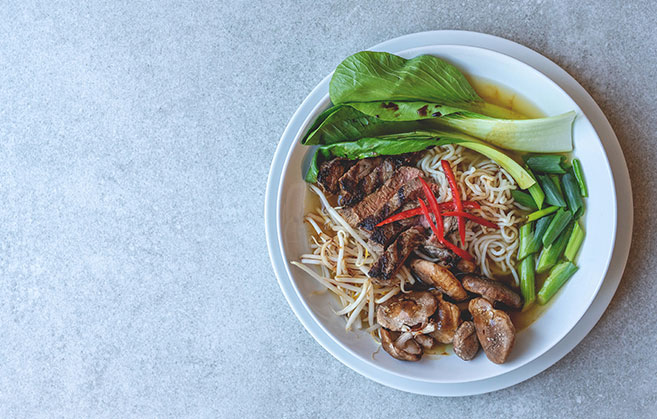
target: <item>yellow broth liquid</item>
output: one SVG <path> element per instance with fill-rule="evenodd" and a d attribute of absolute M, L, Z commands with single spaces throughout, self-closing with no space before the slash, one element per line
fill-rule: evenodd
<path fill-rule="evenodd" d="M 505 86 L 498 85 L 484 78 L 474 77 L 466 77 L 481 98 L 488 102 L 511 110 L 529 118 L 538 118 L 546 116 L 539 108 L 528 99 Z M 531 325 L 547 308 L 550 304 L 543 306 L 535 303 L 521 311 L 510 311 L 509 315 L 517 331 L 521 331 Z M 305 213 L 309 213 L 321 205 L 319 198 L 314 193 L 308 191 L 304 200 Z M 431 355 L 448 355 L 453 353 L 452 344 L 438 344 L 424 352 Z M 513 284 L 513 277 L 509 274 L 498 275 L 494 278 L 510 285 Z M 548 274 L 536 275 L 536 290 L 537 293 Z M 505 153 L 522 163 L 520 154 L 505 149 Z M 327 196 L 331 205 L 337 205 L 337 197 Z M 309 224 L 306 228 L 309 234 L 313 231 Z M 519 292 L 518 288 L 514 286 L 515 290 Z"/>

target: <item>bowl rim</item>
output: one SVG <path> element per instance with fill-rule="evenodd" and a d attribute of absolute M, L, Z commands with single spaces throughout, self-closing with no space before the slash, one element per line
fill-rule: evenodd
<path fill-rule="evenodd" d="M 353 356 L 380 369 L 398 376 L 428 382 L 451 383 L 463 383 L 490 378 L 517 369 L 539 357 L 557 344 L 574 327 L 591 305 L 604 280 L 611 258 L 614 246 L 615 236 L 617 226 L 616 205 L 611 205 L 612 214 L 611 242 L 604 260 L 606 261 L 600 277 L 589 295 L 589 299 L 579 307 L 578 314 L 575 318 L 569 320 L 570 327 L 560 328 L 557 333 L 549 335 L 548 342 L 529 356 L 511 365 L 507 364 L 488 370 L 486 374 L 481 374 L 475 380 L 454 378 L 450 376 L 444 377 L 438 375 L 432 378 L 417 377 L 411 373 L 410 369 L 392 370 L 353 349 L 326 327 L 309 304 L 307 297 L 303 295 L 295 281 L 291 281 L 294 290 L 301 301 L 308 315 L 339 345 Z M 278 243 L 285 260 L 291 260 L 283 243 L 281 205 L 285 182 L 291 174 L 290 170 L 291 158 L 299 141 L 316 118 L 327 106 L 330 100 L 327 92 L 317 102 L 308 113 L 301 126 L 294 136 L 291 147 L 288 149 L 279 184 L 276 213 Z M 478 47 L 447 45 L 440 45 L 440 49 L 452 49 L 462 52 L 469 51 L 489 56 L 494 55 L 506 60 L 516 61 L 523 67 L 525 72 L 529 72 L 572 100 L 568 94 L 555 83 L 537 70 L 530 66 L 504 54 Z M 400 51 L 396 54 L 416 56 L 415 52 L 428 47 L 419 47 Z M 577 105 L 578 118 L 584 119 L 579 124 L 590 122 L 582 110 Z M 611 198 L 611 202 L 616 203 L 615 184 L 611 175 Z M 286 262 L 285 267 L 287 274 L 290 278 L 295 277 L 290 264 Z M 607 156 L 603 152 L 604 162 L 610 175 L 611 174 L 611 170 Z M 320 91 L 327 88 L 325 81 L 317 86 Z M 593 129 L 598 142 L 602 142 Z"/>
<path fill-rule="evenodd" d="M 608 270 L 614 248 L 614 242 L 617 232 L 617 219 L 615 215 L 612 231 L 612 241 L 603 275 L 598 282 L 595 291 L 582 312 L 571 328 L 565 330 L 555 339 L 541 351 L 531 358 L 509 370 L 478 379 L 476 381 L 485 380 L 509 373 L 520 368 L 542 356 L 569 334 L 589 308 L 596 297 L 603 283 Z M 305 130 L 316 114 L 319 108 L 326 106 L 328 94 L 321 95 L 322 87 L 326 85 L 331 75 L 329 74 L 316 87 L 296 111 L 284 133 L 282 139 L 290 136 L 291 122 L 299 118 L 299 114 L 302 109 L 307 112 L 308 103 L 314 103 L 314 105 L 299 128 L 295 128 L 296 134 L 292 133 L 294 138 L 291 144 L 293 145 L 297 142 L 298 138 Z M 363 359 L 360 355 L 344 344 L 338 339 L 319 322 L 305 300 L 300 294 L 298 288 L 292 282 L 292 286 L 305 310 L 305 315 L 309 314 L 315 325 L 319 325 L 322 330 L 330 339 L 352 355 L 373 365 L 389 374 L 397 375 L 401 378 L 407 378 L 425 381 L 416 377 L 406 376 L 382 367 L 376 363 Z M 534 67 L 517 58 L 492 49 L 466 45 L 452 44 L 450 45 L 461 48 L 476 48 L 490 53 L 502 55 L 509 59 L 518 61 L 525 66 L 527 70 L 536 72 L 537 76 L 542 77 L 555 88 L 559 89 L 575 103 L 582 115 L 590 123 L 590 119 L 580 107 L 578 101 L 551 79 Z M 280 171 L 281 176 L 279 181 L 276 208 L 276 218 L 277 241 L 280 251 L 285 252 L 281 242 L 280 221 L 280 196 L 289 159 L 294 147 L 283 149 L 279 145 L 274 160 L 280 158 L 279 154 L 285 154 L 284 168 Z M 344 363 L 362 373 L 339 357 L 316 336 L 306 323 L 307 319 L 303 319 L 291 302 L 289 296 L 283 286 L 282 279 L 277 271 L 279 282 L 288 301 L 300 320 L 318 342 L 337 358 Z M 608 154 L 605 148 L 604 156 L 607 167 L 611 175 L 612 186 L 611 190 L 615 201 L 616 195 L 615 180 L 609 162 Z M 423 45 L 416 45 L 397 52 L 402 53 L 423 47 L 434 45 L 443 47 L 451 44 L 438 43 Z M 272 262 L 274 257 L 269 226 L 266 233 Z M 425 34 L 435 34 L 436 32 L 425 33 L 409 35 L 389 41 L 388 43 L 398 42 L 403 38 Z M 285 269 L 289 280 L 291 275 L 289 263 L 285 263 Z M 270 200 L 269 188 L 271 184 L 272 173 L 270 173 L 270 181 L 266 200 Z M 441 33 L 463 33 L 460 31 L 437 31 Z M 593 130 L 601 143 L 603 143 L 594 126 Z M 449 383 L 446 381 L 427 381 L 431 383 Z M 271 223 L 270 217 L 265 217 L 265 223 Z M 613 206 L 615 214 L 617 216 L 617 205 Z M 456 383 L 467 383 L 473 381 L 456 381 Z M 486 37 L 492 37 L 489 35 L 475 34 Z M 386 50 L 395 50 L 387 46 Z M 266 207 L 272 205 L 266 201 Z M 372 49 L 380 48 L 382 44 Z M 471 35 L 475 33 L 465 32 Z M 272 172 L 275 166 L 272 165 Z"/>

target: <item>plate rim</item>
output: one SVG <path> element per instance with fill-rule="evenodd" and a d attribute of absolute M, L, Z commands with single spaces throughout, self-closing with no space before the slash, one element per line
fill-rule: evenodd
<path fill-rule="evenodd" d="M 627 244 L 627 252 L 621 251 L 621 265 L 617 279 L 611 281 L 611 294 L 608 289 L 604 294 L 602 309 L 588 329 L 575 338 L 576 342 L 561 355 L 553 356 L 551 362 L 537 362 L 546 357 L 568 337 L 574 334 L 601 294 L 601 289 L 607 284 L 619 243 L 619 232 L 616 222 L 614 240 L 615 242 L 604 279 L 599 283 L 598 288 L 588 308 L 572 329 L 565 334 L 551 347 L 532 360 L 508 372 L 492 377 L 462 383 L 431 382 L 404 376 L 366 363 L 331 337 L 321 325 L 314 321 L 312 314 L 307 320 L 297 311 L 301 308 L 308 309 L 306 304 L 298 295 L 295 287 L 290 283 L 293 295 L 289 295 L 281 276 L 289 277 L 289 273 L 285 262 L 281 267 L 275 256 L 277 252 L 281 252 L 278 234 L 271 235 L 272 231 L 277 233 L 278 225 L 278 206 L 272 200 L 278 199 L 283 170 L 276 173 L 277 162 L 282 161 L 282 165 L 286 167 L 290 150 L 279 143 L 270 170 L 265 199 L 265 224 L 269 254 L 280 286 L 289 304 L 299 320 L 314 338 L 330 353 L 337 359 L 350 368 L 371 379 L 385 385 L 402 390 L 416 393 L 447 396 L 456 395 L 477 394 L 507 387 L 529 378 L 555 363 L 576 346 L 592 328 L 605 310 L 618 285 L 629 250 L 629 241 L 625 240 Z M 509 40 L 475 32 L 459 31 L 431 31 L 417 33 L 395 38 L 373 46 L 371 50 L 381 49 L 402 51 L 429 46 L 440 46 L 451 45 L 473 47 L 504 55 L 521 62 L 539 73 L 566 93 L 582 110 L 600 138 L 612 175 L 616 196 L 620 196 L 617 175 L 623 177 L 629 187 L 629 174 L 623 157 L 619 173 L 615 171 L 609 157 L 613 151 L 622 157 L 622 151 L 614 133 L 599 107 L 580 85 L 562 69 L 554 63 L 536 52 Z M 295 124 L 302 110 L 306 112 L 311 111 L 322 102 L 325 95 L 320 92 L 320 88 L 330 78 L 330 74 L 319 83 L 296 110 L 282 135 L 281 140 L 288 136 L 294 125 L 298 125 L 294 130 L 298 130 L 307 124 L 308 116 Z M 579 87 L 579 99 L 542 70 L 549 65 L 555 67 L 570 79 L 570 87 Z M 524 54 L 511 54 L 507 51 L 485 45 L 471 45 L 472 41 L 492 44 L 501 43 Z M 542 68 L 523 60 L 527 55 L 534 55 L 544 62 Z M 438 387 L 465 385 L 471 390 L 447 391 Z M 425 387 L 430 386 L 434 388 L 424 390 L 403 381 L 408 381 Z M 605 128 L 606 137 L 600 133 L 600 127 L 594 123 L 594 119 Z M 313 329 L 317 325 L 326 336 L 319 336 Z M 632 215 L 630 211 L 629 228 L 624 230 L 631 235 Z M 582 99 L 590 108 L 584 113 Z M 616 203 L 617 216 L 619 213 L 619 203 L 617 198 Z M 451 42 L 456 36 L 461 42 Z M 380 374 L 375 374 L 370 368 L 376 369 Z M 473 383 L 484 384 L 474 388 Z M 526 374 L 513 374 L 525 370 Z M 463 42 L 465 38 L 470 38 L 469 42 Z M 590 112 L 594 113 L 596 118 L 591 117 Z M 526 368 L 535 363 L 534 368 Z M 381 373 L 390 377 L 380 377 Z M 631 191 L 629 194 L 631 208 Z M 274 248 L 274 244 L 278 245 L 278 249 Z M 609 151 L 609 146 L 615 149 Z M 363 363 L 366 365 L 352 365 Z"/>

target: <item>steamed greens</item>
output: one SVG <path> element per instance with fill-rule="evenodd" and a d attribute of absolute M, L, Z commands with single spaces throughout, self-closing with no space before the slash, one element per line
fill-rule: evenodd
<path fill-rule="evenodd" d="M 334 106 L 320 115 L 302 142 L 307 145 L 324 144 L 353 140 L 363 136 L 391 134 L 413 130 L 450 128 L 478 138 L 502 148 L 518 151 L 541 152 L 559 152 L 572 150 L 571 125 L 576 113 L 572 112 L 552 117 L 533 119 L 505 119 L 495 118 L 467 111 L 451 106 L 424 102 L 378 101 L 374 102 L 353 103 Z"/>
<path fill-rule="evenodd" d="M 368 123 L 375 118 L 393 122 L 430 121 L 431 126 L 417 126 L 412 129 L 436 128 L 435 124 L 454 129 L 510 150 L 534 152 L 566 152 L 572 150 L 571 126 L 576 115 L 574 111 L 547 118 L 526 119 L 515 112 L 486 102 L 478 96 L 465 77 L 457 68 L 437 57 L 425 55 L 408 60 L 392 54 L 381 52 L 363 51 L 348 57 L 336 68 L 329 87 L 331 100 L 336 105 L 349 105 L 371 118 Z M 340 123 L 334 119 L 339 115 L 332 115 L 329 123 Z M 357 138 L 345 138 L 352 141 Z"/>
<path fill-rule="evenodd" d="M 429 55 L 422 55 L 409 60 L 395 55 L 383 52 L 362 51 L 345 59 L 336 69 L 330 83 L 329 91 L 332 102 L 338 104 L 361 102 L 394 101 L 403 101 L 407 102 L 420 101 L 454 106 L 474 112 L 482 113 L 496 117 L 513 117 L 517 114 L 504 108 L 486 103 L 480 98 L 462 73 L 454 66 L 439 58 Z"/>
<path fill-rule="evenodd" d="M 527 165 L 536 172 L 539 183 L 532 186 L 536 186 L 540 183 L 545 191 L 546 202 L 554 205 L 534 212 L 527 216 L 527 223 L 520 228 L 520 241 L 516 267 L 521 275 L 521 289 L 526 299 L 529 294 L 534 292 L 533 284 L 523 283 L 523 278 L 529 281 L 530 269 L 537 274 L 549 273 L 543 284 L 536 300 L 539 304 L 546 304 L 575 272 L 577 268 L 574 262 L 585 235 L 584 231 L 577 220 L 584 211 L 583 193 L 574 172 L 566 161 L 565 155 L 529 155 L 523 157 Z M 572 167 L 578 166 L 582 175 L 581 163 L 576 159 L 572 161 Z M 521 201 L 530 198 L 517 193 L 513 196 L 521 197 Z M 532 255 L 542 249 L 536 262 Z"/>
<path fill-rule="evenodd" d="M 532 175 L 512 159 L 494 146 L 517 151 L 544 152 L 564 152 L 572 150 L 572 124 L 576 112 L 545 118 L 527 119 L 513 111 L 484 101 L 475 91 L 464 76 L 456 67 L 437 57 L 424 55 L 409 59 L 383 52 L 363 51 L 350 56 L 337 66 L 330 82 L 329 91 L 333 106 L 321 113 L 311 126 L 302 140 L 303 145 L 319 145 L 305 180 L 315 182 L 320 162 L 333 157 L 344 157 L 353 159 L 383 155 L 402 154 L 422 150 L 432 146 L 456 143 L 489 157 L 509 172 L 522 189 L 529 189 L 535 200 L 542 192 Z M 537 202 L 537 207 L 541 208 L 543 202 Z"/>
<path fill-rule="evenodd" d="M 329 144 L 318 147 L 312 161 L 306 178 L 307 182 L 316 182 L 320 162 L 336 157 L 343 157 L 349 159 L 359 159 L 384 155 L 396 155 L 424 150 L 430 147 L 451 144 L 458 144 L 463 147 L 480 153 L 493 160 L 513 177 L 521 188 L 526 189 L 536 182 L 524 168 L 511 158 L 495 148 L 476 139 L 463 134 L 438 131 L 416 131 L 407 133 L 367 138 L 363 138 L 357 141 Z"/>

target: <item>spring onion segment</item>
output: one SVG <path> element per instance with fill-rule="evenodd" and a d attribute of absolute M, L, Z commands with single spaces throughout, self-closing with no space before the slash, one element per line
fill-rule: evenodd
<path fill-rule="evenodd" d="M 542 240 L 544 246 L 548 246 L 554 242 L 561 233 L 568 225 L 572 221 L 573 217 L 571 212 L 560 209 L 555 215 L 543 236 Z"/>
<path fill-rule="evenodd" d="M 577 254 L 585 236 L 585 234 L 579 223 L 580 222 L 575 222 L 572 232 L 568 241 L 564 255 L 567 260 L 574 262 Z"/>
<path fill-rule="evenodd" d="M 521 191 L 517 190 L 511 190 L 511 194 L 515 201 L 524 207 L 529 209 L 536 210 L 538 209 L 534 200 L 531 195 Z"/>
<path fill-rule="evenodd" d="M 534 200 L 538 210 L 542 208 L 544 201 L 545 195 L 541 187 L 538 182 L 534 183 L 528 190 L 528 191 Z M 530 175 L 531 175 L 534 180 L 536 180 L 535 176 L 529 167 L 530 166 L 525 166 L 525 168 Z"/>
<path fill-rule="evenodd" d="M 518 268 L 520 277 L 520 288 L 524 303 L 525 308 L 532 304 L 535 299 L 535 285 L 534 258 L 533 256 L 527 257 L 521 261 Z"/>
<path fill-rule="evenodd" d="M 554 267 L 538 293 L 538 303 L 542 305 L 546 304 L 566 282 L 579 268 L 571 262 L 562 262 Z"/>
<path fill-rule="evenodd" d="M 573 165 L 572 169 L 575 176 L 579 185 L 581 192 L 582 197 L 588 197 L 588 191 L 585 180 L 581 163 L 578 159 L 574 159 L 572 163 Z"/>
<path fill-rule="evenodd" d="M 572 230 L 572 225 L 569 225 L 559 236 L 555 241 L 545 247 L 539 258 L 536 270 L 539 274 L 545 272 L 557 263 L 558 260 L 564 251 Z"/>
<path fill-rule="evenodd" d="M 532 231 L 532 223 L 530 222 L 521 227 L 519 231 L 519 247 L 517 259 L 522 260 L 532 253 L 530 250 L 530 245 L 531 247 L 533 241 L 534 235 Z"/>
<path fill-rule="evenodd" d="M 541 210 L 536 211 L 528 215 L 528 221 L 533 221 L 538 220 L 557 211 L 560 207 L 556 206 L 551 206 L 545 208 Z"/>
<path fill-rule="evenodd" d="M 546 198 L 546 202 L 550 205 L 561 207 L 566 207 L 566 203 L 558 187 L 551 178 L 547 175 L 537 175 L 538 181 L 542 188 L 545 193 Z"/>
<path fill-rule="evenodd" d="M 542 246 L 542 238 L 550 223 L 553 217 L 552 215 L 539 219 L 536 223 L 535 228 L 533 232 L 530 237 L 530 239 L 523 249 L 521 240 L 520 252 L 517 259 L 521 260 L 530 255 L 536 253 L 540 251 Z"/>
<path fill-rule="evenodd" d="M 583 203 L 579 186 L 575 177 L 571 172 L 564 174 L 562 180 L 564 195 L 568 204 L 568 207 L 573 214 L 578 214 L 579 210 L 583 207 Z"/>
<path fill-rule="evenodd" d="M 564 156 L 558 155 L 530 155 L 525 158 L 526 164 L 535 172 L 541 173 L 562 174 L 566 173 L 562 166 L 562 162 L 564 161 Z"/>

